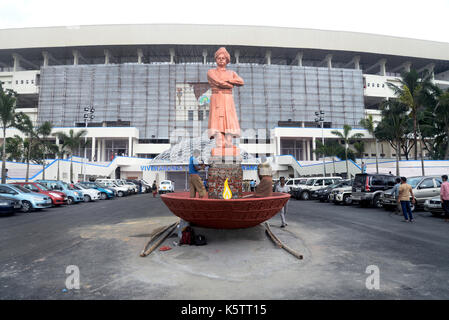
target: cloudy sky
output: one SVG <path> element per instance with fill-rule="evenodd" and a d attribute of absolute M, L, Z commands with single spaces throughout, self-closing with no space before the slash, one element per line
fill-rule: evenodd
<path fill-rule="evenodd" d="M 0 0 L 0 28 L 9 28 L 106 24 L 167 23 L 254 25 L 276 26 L 321 29 L 353 31 L 449 42 L 448 22 L 449 0 L 376 0 L 372 1 L 354 0 L 310 0 L 306 1 L 296 0 L 219 0 L 145 0 L 107 0 Z"/>

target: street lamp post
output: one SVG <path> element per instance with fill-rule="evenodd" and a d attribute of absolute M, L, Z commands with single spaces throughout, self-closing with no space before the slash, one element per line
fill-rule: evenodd
<path fill-rule="evenodd" d="M 324 148 L 324 115 L 325 115 L 324 111 L 318 110 L 320 111 L 316 111 L 315 114 L 317 117 L 315 118 L 315 122 L 320 122 L 322 131 L 322 140 L 323 150 Z M 325 177 L 326 175 L 325 156 L 325 155 L 324 151 L 323 153 L 323 173 Z"/>
<path fill-rule="evenodd" d="M 95 109 L 92 107 L 87 106 L 87 107 L 84 108 L 84 117 L 85 127 L 87 131 L 88 123 L 89 121 L 94 119 L 94 115 Z M 87 156 L 87 149 L 86 151 L 87 143 L 87 136 L 85 135 L 84 151 L 83 164 L 82 169 L 83 167 L 83 181 L 86 181 L 85 162 L 85 160 Z"/>

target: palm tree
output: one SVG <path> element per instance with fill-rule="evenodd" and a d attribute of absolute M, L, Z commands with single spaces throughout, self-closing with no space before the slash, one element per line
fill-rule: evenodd
<path fill-rule="evenodd" d="M 400 102 L 407 106 L 410 111 L 410 116 L 413 120 L 414 150 L 414 157 L 416 161 L 418 158 L 418 137 L 419 125 L 418 120 L 422 107 L 432 98 L 435 87 L 432 83 L 432 74 L 426 70 L 420 73 L 413 69 L 409 72 L 403 72 L 401 75 L 402 78 L 399 85 L 387 82 L 388 86 L 393 89 Z M 421 158 L 422 156 L 422 149 L 421 151 Z"/>
<path fill-rule="evenodd" d="M 440 128 L 441 127 L 445 137 L 446 147 L 444 153 L 444 159 L 449 161 L 449 89 L 448 89 L 438 97 L 438 102 L 435 108 L 434 107 L 433 113 L 435 116 L 435 120 L 441 124 Z"/>
<path fill-rule="evenodd" d="M 333 172 L 334 176 L 336 174 L 335 163 L 335 156 L 336 156 L 341 152 L 343 148 L 341 146 L 337 141 L 333 140 L 326 140 L 324 146 L 321 141 L 317 140 L 317 148 L 313 151 L 317 154 L 321 154 L 332 158 L 333 166 Z"/>
<path fill-rule="evenodd" d="M 354 140 L 362 138 L 364 135 L 361 133 L 357 133 L 350 136 L 350 131 L 351 133 L 352 127 L 349 125 L 345 124 L 343 127 L 343 132 L 338 131 L 334 129 L 331 133 L 344 140 L 345 148 L 346 168 L 346 172 L 348 178 L 349 176 L 348 153 L 349 144 Z"/>
<path fill-rule="evenodd" d="M 57 180 L 60 180 L 60 159 L 64 159 L 63 158 L 66 152 L 63 145 L 58 145 L 56 150 L 55 151 L 55 152 L 57 156 Z"/>
<path fill-rule="evenodd" d="M 378 142 L 374 132 L 375 127 L 374 126 L 373 116 L 370 113 L 367 118 L 360 120 L 360 125 L 362 125 L 373 137 L 375 142 L 376 156 L 376 173 L 379 173 L 378 158 Z"/>
<path fill-rule="evenodd" d="M 43 168 L 42 175 L 42 179 L 45 180 L 45 176 L 46 156 L 51 149 L 53 144 L 48 141 L 47 140 L 51 133 L 53 126 L 50 121 L 47 121 L 43 123 L 37 128 L 37 133 L 39 140 L 39 144 L 41 148 L 42 156 L 42 164 Z"/>
<path fill-rule="evenodd" d="M 363 157 L 365 149 L 365 143 L 362 141 L 358 141 L 354 143 L 354 148 L 356 152 L 356 156 L 361 159 L 362 163 L 363 161 Z"/>
<path fill-rule="evenodd" d="M 22 161 L 24 156 L 25 151 L 24 148 L 24 141 L 21 136 L 15 135 L 13 136 L 15 137 L 10 137 L 6 138 L 6 148 L 7 160 L 10 161 Z"/>
<path fill-rule="evenodd" d="M 397 100 L 386 100 L 382 106 L 382 119 L 375 130 L 376 137 L 381 141 L 387 141 L 396 152 L 396 175 L 400 176 L 399 167 L 399 157 L 401 150 L 401 143 L 404 137 L 407 133 L 407 124 L 409 119 L 406 113 L 408 108 L 408 107 Z"/>
<path fill-rule="evenodd" d="M 87 132 L 87 130 L 81 130 L 76 133 L 75 134 L 73 129 L 70 129 L 68 136 L 66 133 L 62 132 L 57 132 L 53 135 L 56 135 L 59 139 L 63 141 L 63 148 L 66 149 L 67 154 L 69 155 L 71 159 L 70 164 L 70 181 L 73 181 L 73 152 L 80 147 L 80 146 L 83 142 L 83 137 Z"/>
<path fill-rule="evenodd" d="M 11 90 L 4 91 L 0 81 L 0 124 L 3 130 L 2 162 L 1 180 L 2 184 L 6 182 L 6 132 L 7 128 L 14 127 L 20 122 L 23 115 L 23 113 L 15 113 L 15 102 L 16 104 L 15 92 Z"/>
<path fill-rule="evenodd" d="M 22 118 L 20 123 L 15 126 L 24 133 L 26 137 L 25 142 L 25 158 L 27 166 L 26 169 L 26 174 L 25 181 L 28 182 L 29 178 L 29 167 L 33 152 L 32 152 L 35 147 L 36 142 L 38 138 L 37 132 L 29 116 L 24 114 Z"/>

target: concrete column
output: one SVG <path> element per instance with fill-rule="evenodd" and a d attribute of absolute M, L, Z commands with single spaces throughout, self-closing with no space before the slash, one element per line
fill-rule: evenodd
<path fill-rule="evenodd" d="M 236 60 L 236 64 L 239 64 L 239 60 L 240 52 L 239 50 L 235 50 L 234 55 Z"/>
<path fill-rule="evenodd" d="M 175 50 L 174 48 L 169 48 L 170 58 L 170 64 L 174 64 Z"/>
<path fill-rule="evenodd" d="M 110 64 L 111 56 L 111 54 L 109 50 L 105 49 L 104 51 L 105 59 L 105 64 Z"/>
<path fill-rule="evenodd" d="M 13 60 L 13 70 L 14 72 L 19 71 L 20 65 L 20 56 L 16 54 L 12 54 Z"/>
<path fill-rule="evenodd" d="M 307 138 L 305 141 L 306 145 L 306 159 L 304 160 L 309 161 L 310 161 L 310 142 Z"/>
<path fill-rule="evenodd" d="M 306 146 L 305 139 L 300 140 L 302 141 L 302 160 L 306 160 Z"/>
<path fill-rule="evenodd" d="M 281 155 L 281 143 L 280 136 L 277 136 L 276 139 L 276 151 L 277 155 Z"/>
<path fill-rule="evenodd" d="M 410 72 L 411 68 L 411 62 L 406 62 L 403 67 L 405 72 Z"/>
<path fill-rule="evenodd" d="M 205 48 L 202 52 L 203 60 L 203 64 L 206 64 L 207 62 L 207 51 Z"/>
<path fill-rule="evenodd" d="M 333 55 L 331 54 L 327 54 L 329 55 L 326 55 L 325 59 L 327 66 L 329 69 L 332 68 L 332 59 Z"/>
<path fill-rule="evenodd" d="M 383 60 L 379 61 L 380 69 L 380 75 L 382 76 L 386 76 L 386 61 L 388 60 L 384 59 L 381 59 Z"/>
<path fill-rule="evenodd" d="M 314 161 L 318 160 L 316 158 L 316 153 L 314 152 L 313 151 L 316 149 L 316 139 L 317 138 L 313 137 L 312 142 L 312 151 L 313 153 L 312 156 Z"/>
<path fill-rule="evenodd" d="M 297 53 L 296 57 L 297 61 L 297 65 L 301 67 L 302 67 L 302 62 L 303 54 L 304 53 L 301 52 Z"/>
<path fill-rule="evenodd" d="M 73 65 L 78 65 L 79 63 L 79 51 L 77 50 L 73 50 L 72 53 L 74 58 L 73 61 Z"/>
<path fill-rule="evenodd" d="M 266 60 L 266 64 L 269 65 L 271 65 L 271 50 L 267 50 L 265 56 Z"/>
<path fill-rule="evenodd" d="M 106 141 L 104 140 L 102 140 L 101 149 L 101 156 L 103 161 L 108 161 L 111 159 L 106 159 Z"/>
<path fill-rule="evenodd" d="M 132 156 L 132 149 L 133 145 L 132 144 L 133 140 L 132 137 L 129 137 L 128 142 L 128 156 Z"/>
<path fill-rule="evenodd" d="M 47 51 L 43 51 L 42 53 L 43 59 L 43 65 L 44 67 L 48 66 L 49 60 L 49 55 Z"/>
<path fill-rule="evenodd" d="M 138 50 L 137 48 L 138 64 L 142 64 L 143 62 L 144 55 L 143 54 L 143 50 L 139 48 Z"/>
<path fill-rule="evenodd" d="M 354 69 L 359 70 L 360 70 L 360 56 L 355 56 L 354 59 Z"/>
<path fill-rule="evenodd" d="M 95 159 L 96 149 L 95 150 L 96 146 L 96 138 L 94 137 L 92 137 L 92 144 L 91 157 L 92 161 L 96 161 L 93 159 Z"/>
<path fill-rule="evenodd" d="M 99 162 L 103 161 L 101 152 L 101 148 L 102 140 L 100 139 L 98 140 L 97 151 L 97 161 L 101 161 Z"/>

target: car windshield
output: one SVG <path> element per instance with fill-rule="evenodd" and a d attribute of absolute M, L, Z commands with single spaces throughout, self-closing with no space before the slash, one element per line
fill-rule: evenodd
<path fill-rule="evenodd" d="M 165 184 L 169 185 L 171 183 L 168 181 L 163 181 L 160 183 L 164 185 Z"/>
<path fill-rule="evenodd" d="M 88 187 L 81 184 L 78 184 L 74 186 L 77 187 L 80 189 L 88 189 Z"/>
<path fill-rule="evenodd" d="M 62 182 L 62 185 L 69 190 L 75 190 L 73 187 L 68 184 L 64 182 Z"/>
<path fill-rule="evenodd" d="M 296 183 L 300 185 L 305 185 L 307 181 L 307 179 L 302 179 L 298 181 L 300 182 Z"/>
<path fill-rule="evenodd" d="M 124 183 L 121 181 L 115 181 L 115 184 L 119 185 L 123 185 Z"/>
<path fill-rule="evenodd" d="M 41 189 L 45 191 L 49 191 L 49 189 L 45 186 L 39 183 L 36 183 L 37 186 Z"/>
<path fill-rule="evenodd" d="M 317 179 L 310 179 L 312 180 L 308 180 L 306 183 L 307 186 L 309 186 L 313 185 L 316 180 Z"/>
<path fill-rule="evenodd" d="M 340 183 L 335 183 L 330 185 L 329 184 L 328 188 L 333 188 L 338 187 L 342 184 Z"/>
<path fill-rule="evenodd" d="M 407 181 L 408 184 L 412 186 L 412 188 L 415 188 L 417 185 L 422 179 L 421 177 L 417 177 L 413 178 L 409 178 Z"/>
<path fill-rule="evenodd" d="M 26 193 L 30 193 L 32 192 L 28 189 L 24 188 L 25 187 L 18 185 L 13 186 L 22 192 Z"/>

